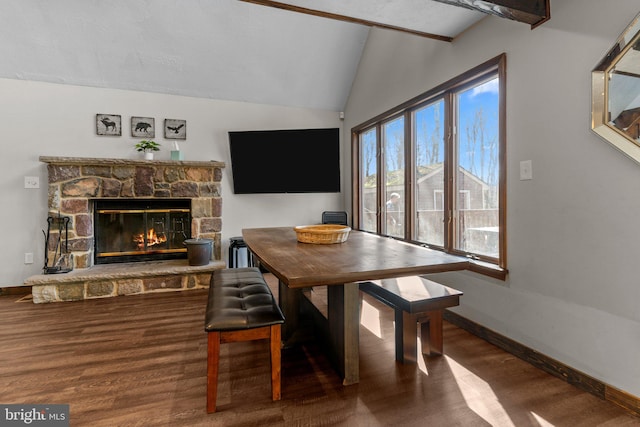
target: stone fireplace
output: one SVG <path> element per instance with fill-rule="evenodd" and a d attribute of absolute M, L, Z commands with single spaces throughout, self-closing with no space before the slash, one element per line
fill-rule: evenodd
<path fill-rule="evenodd" d="M 44 274 L 28 278 L 25 284 L 32 286 L 34 302 L 62 301 L 129 294 L 171 289 L 188 289 L 207 286 L 212 271 L 225 265 L 221 258 L 222 199 L 220 190 L 223 162 L 162 161 L 60 157 L 39 157 L 48 166 L 48 210 L 51 217 L 69 217 L 67 246 L 73 261 L 73 271 L 62 274 Z M 189 267 L 186 258 L 186 251 L 175 244 L 171 250 L 177 259 L 149 262 L 153 257 L 141 257 L 138 263 L 125 256 L 117 262 L 126 260 L 127 264 L 96 265 L 96 248 L 96 236 L 96 207 L 106 201 L 113 202 L 116 207 L 148 205 L 153 212 L 158 202 L 178 201 L 178 206 L 167 208 L 163 214 L 144 215 L 145 221 L 153 223 L 163 216 L 167 219 L 164 233 L 182 232 L 180 238 L 208 238 L 214 240 L 213 259 L 209 266 Z M 151 246 L 145 236 L 143 246 L 147 248 Z M 180 212 L 185 200 L 187 211 Z M 50 241 L 57 242 L 58 235 Z"/>

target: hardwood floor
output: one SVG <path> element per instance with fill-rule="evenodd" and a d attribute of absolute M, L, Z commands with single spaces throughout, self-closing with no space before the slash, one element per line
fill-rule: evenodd
<path fill-rule="evenodd" d="M 310 343 L 282 351 L 282 401 L 271 401 L 268 341 L 234 343 L 222 345 L 217 413 L 206 415 L 206 334 L 204 330 L 206 289 L 73 302 L 35 305 L 30 302 L 18 302 L 20 295 L 0 295 L 0 404 L 70 404 L 71 426 L 464 426 L 640 426 L 640 420 L 611 403 L 599 399 L 541 371 L 492 345 L 446 322 L 444 330 L 445 356 L 421 359 L 418 365 L 401 365 L 394 361 L 393 312 L 369 297 L 364 296 L 361 332 L 361 383 L 345 388 L 316 343 Z"/>

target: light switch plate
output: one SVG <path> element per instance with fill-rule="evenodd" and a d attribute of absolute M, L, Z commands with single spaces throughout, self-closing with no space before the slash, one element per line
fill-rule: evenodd
<path fill-rule="evenodd" d="M 532 161 L 530 160 L 520 161 L 520 180 L 532 180 L 533 176 L 532 171 Z"/>

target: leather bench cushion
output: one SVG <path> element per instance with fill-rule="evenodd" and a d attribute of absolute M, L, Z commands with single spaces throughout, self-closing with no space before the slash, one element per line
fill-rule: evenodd
<path fill-rule="evenodd" d="M 261 273 L 258 268 L 250 267 L 217 270 L 212 274 L 207 305 L 205 321 L 205 328 L 206 332 L 249 329 L 271 325 L 284 322 L 284 317 Z"/>

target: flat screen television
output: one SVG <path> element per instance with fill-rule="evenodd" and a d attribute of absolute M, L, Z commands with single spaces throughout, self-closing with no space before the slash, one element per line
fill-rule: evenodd
<path fill-rule="evenodd" d="M 234 194 L 275 193 L 305 193 L 340 192 L 340 149 L 338 128 L 325 128 L 321 129 L 307 129 L 252 131 L 229 131 L 229 138 Z"/>

